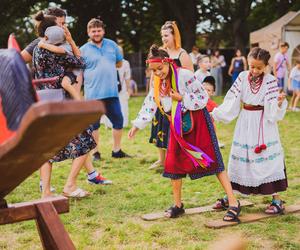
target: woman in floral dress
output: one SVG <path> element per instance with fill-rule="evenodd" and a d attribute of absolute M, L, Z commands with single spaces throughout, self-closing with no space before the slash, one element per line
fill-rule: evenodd
<path fill-rule="evenodd" d="M 72 159 L 72 168 L 64 188 L 64 193 L 66 196 L 77 197 L 84 197 L 89 195 L 89 193 L 77 187 L 76 182 L 77 177 L 88 156 L 89 151 L 94 148 L 96 144 L 92 136 L 92 130 L 89 128 L 71 140 L 71 142 L 62 149 L 46 163 L 41 168 L 41 176 L 43 183 L 43 197 L 51 196 L 50 185 L 51 171 L 53 162 L 59 162 L 68 159 Z M 67 68 L 82 68 L 84 64 L 81 58 L 72 55 L 64 54 L 56 54 L 38 46 L 34 49 L 33 56 L 34 78 L 39 79 L 45 78 L 58 77 L 54 83 L 47 83 L 39 85 L 38 89 L 62 89 L 61 81 L 64 76 L 68 75 Z M 71 36 L 66 37 L 72 48 L 76 46 Z M 40 25 L 47 19 L 47 16 L 42 15 L 39 17 Z M 77 82 L 74 77 L 70 76 L 72 83 Z"/>

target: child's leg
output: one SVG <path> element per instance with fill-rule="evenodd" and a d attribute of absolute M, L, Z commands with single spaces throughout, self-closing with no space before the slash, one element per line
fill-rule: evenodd
<path fill-rule="evenodd" d="M 77 158 L 72 161 L 72 165 L 71 170 L 67 179 L 67 181 L 64 187 L 64 192 L 67 193 L 71 193 L 76 190 L 77 186 L 76 181 L 77 181 L 77 177 L 88 155 L 88 153 Z"/>
<path fill-rule="evenodd" d="M 41 168 L 40 169 L 40 177 L 42 181 L 42 198 L 48 197 L 52 195 L 50 188 L 51 176 L 52 169 L 52 165 L 48 162 L 44 164 L 43 164 Z"/>
<path fill-rule="evenodd" d="M 300 91 L 295 91 L 296 96 L 294 101 L 293 108 L 296 108 L 298 103 L 300 99 Z"/>
<path fill-rule="evenodd" d="M 165 162 L 166 154 L 166 150 L 162 148 L 158 148 L 159 154 L 159 161 L 160 161 L 162 166 L 164 166 Z"/>
<path fill-rule="evenodd" d="M 62 80 L 62 83 L 61 84 L 64 89 L 71 95 L 73 99 L 77 100 L 81 100 L 83 99 L 80 93 L 81 92 L 78 92 L 76 88 L 70 83 L 72 83 L 69 77 L 65 76 L 64 76 Z"/>
<path fill-rule="evenodd" d="M 173 192 L 174 206 L 170 207 L 169 209 L 165 211 L 165 217 L 171 218 L 175 218 L 184 213 L 183 205 L 181 201 L 181 195 L 182 183 L 182 179 L 171 179 L 172 186 Z"/>
<path fill-rule="evenodd" d="M 227 173 L 225 171 L 221 171 L 223 172 L 217 174 L 217 177 L 222 185 L 227 195 L 229 206 L 229 207 L 224 217 L 223 218 L 224 221 L 229 221 L 227 222 L 234 221 L 238 221 L 238 217 L 241 211 L 240 204 L 235 197 L 233 193 L 232 187 L 229 180 Z"/>
<path fill-rule="evenodd" d="M 229 206 L 237 206 L 238 204 L 237 200 L 234 195 L 231 184 L 230 183 L 227 173 L 224 171 L 223 171 L 219 173 L 218 172 L 217 177 L 226 193 L 227 194 Z"/>
<path fill-rule="evenodd" d="M 294 104 L 296 96 L 296 92 L 297 91 L 293 90 L 292 99 L 291 97 L 289 108 L 293 108 L 294 106 Z"/>
<path fill-rule="evenodd" d="M 83 81 L 83 77 L 82 74 L 79 74 L 76 78 L 76 82 L 77 82 L 74 86 L 78 93 L 81 93 L 81 89 Z"/>
<path fill-rule="evenodd" d="M 181 195 L 182 183 L 182 179 L 173 179 L 171 180 L 173 191 L 173 196 L 174 202 L 177 207 L 181 207 Z"/>
<path fill-rule="evenodd" d="M 97 152 L 100 152 L 100 148 L 99 137 L 99 129 L 97 129 L 93 131 L 92 134 L 93 137 L 97 145 L 95 148 L 90 151 L 91 156 L 92 155 Z"/>

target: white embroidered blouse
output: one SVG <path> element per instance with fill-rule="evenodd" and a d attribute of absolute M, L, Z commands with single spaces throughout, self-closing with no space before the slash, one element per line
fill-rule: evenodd
<path fill-rule="evenodd" d="M 182 112 L 185 112 L 187 110 L 191 110 L 193 111 L 205 108 L 208 100 L 208 95 L 203 87 L 201 82 L 194 76 L 194 73 L 187 69 L 179 68 L 177 72 L 178 72 L 178 82 L 179 92 L 183 98 L 181 102 L 182 106 Z M 154 116 L 157 109 L 157 106 L 154 99 L 154 91 L 153 87 L 151 88 L 149 92 L 145 99 L 142 107 L 137 116 L 135 120 L 132 121 L 132 125 L 140 129 L 145 128 L 147 124 L 151 122 Z M 172 104 L 172 100 L 170 96 L 160 96 L 161 104 L 165 112 L 170 112 Z M 152 86 L 153 84 L 149 85 Z"/>
<path fill-rule="evenodd" d="M 260 91 L 256 94 L 251 93 L 250 88 L 248 82 L 248 77 L 249 71 L 241 72 L 237 79 L 227 93 L 224 99 L 223 104 L 213 110 L 212 113 L 214 120 L 223 122 L 228 123 L 235 119 L 239 115 L 241 108 L 241 102 L 252 105 L 259 105 L 264 106 L 264 115 L 266 119 L 273 123 L 283 119 L 286 109 L 287 105 L 287 101 L 285 99 L 281 107 L 278 107 L 278 100 L 279 92 L 278 93 L 277 79 L 273 76 L 267 73 L 264 77 L 262 86 Z"/>

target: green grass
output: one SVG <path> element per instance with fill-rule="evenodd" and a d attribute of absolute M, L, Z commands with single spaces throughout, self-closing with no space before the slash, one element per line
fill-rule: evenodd
<path fill-rule="evenodd" d="M 221 218 L 224 213 L 209 213 L 192 216 L 188 216 L 173 220 L 163 220 L 152 222 L 147 222 L 140 219 L 140 215 L 156 211 L 162 211 L 172 204 L 172 195 L 169 180 L 160 176 L 160 172 L 148 170 L 148 166 L 157 159 L 157 149 L 147 141 L 150 133 L 149 128 L 139 132 L 134 141 L 127 140 L 128 129 L 124 129 L 123 144 L 123 149 L 135 157 L 131 159 L 125 159 L 117 160 L 110 157 L 112 144 L 111 131 L 102 127 L 100 132 L 101 136 L 101 155 L 105 158 L 94 166 L 115 183 L 111 186 L 91 186 L 86 183 L 86 176 L 82 170 L 78 182 L 79 186 L 91 192 L 91 197 L 78 201 L 70 200 L 70 212 L 60 216 L 75 245 L 79 249 L 205 249 L 217 239 L 234 234 L 242 235 L 248 242 L 249 249 L 300 249 L 300 214 L 287 215 L 259 222 L 218 230 L 207 229 L 204 225 L 204 221 Z M 287 170 L 289 181 L 289 190 L 283 194 L 284 200 L 289 204 L 300 203 L 300 143 L 300 114 L 288 112 L 284 120 L 279 123 L 281 139 L 285 151 Z M 0 226 L 0 249 L 41 249 L 38 233 L 34 221 L 30 221 L 9 225 Z M 188 179 L 184 180 L 183 193 L 184 202 L 186 207 L 202 206 L 210 204 L 223 195 L 222 189 L 214 176 L 192 181 Z M 37 199 L 40 195 L 38 188 L 39 178 L 36 172 L 7 197 L 7 202 L 12 203 Z M 218 138 L 227 145 L 222 151 L 225 163 L 227 163 L 234 127 L 234 122 L 228 125 L 217 124 Z M 56 188 L 60 194 L 70 168 L 70 160 L 56 165 L 53 171 L 53 184 Z M 263 197 L 258 196 L 247 198 L 256 203 L 256 207 L 244 209 L 242 213 L 255 212 L 262 208 L 270 201 L 270 197 Z M 134 118 L 141 106 L 144 97 L 130 98 L 130 119 Z M 217 102 L 222 101 L 218 97 Z"/>

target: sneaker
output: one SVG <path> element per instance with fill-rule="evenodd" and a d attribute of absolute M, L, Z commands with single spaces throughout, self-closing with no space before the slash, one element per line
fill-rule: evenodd
<path fill-rule="evenodd" d="M 41 192 L 43 191 L 43 187 L 42 182 L 41 180 L 39 185 L 40 189 L 40 193 Z M 54 193 L 56 189 L 54 187 L 50 186 L 50 192 Z"/>
<path fill-rule="evenodd" d="M 131 156 L 127 154 L 120 149 L 118 152 L 113 152 L 112 150 L 112 157 L 115 158 L 131 158 Z"/>
<path fill-rule="evenodd" d="M 101 159 L 101 154 L 99 152 L 95 152 L 93 155 L 93 161 L 100 161 Z"/>
<path fill-rule="evenodd" d="M 98 176 L 92 179 L 88 179 L 88 183 L 92 185 L 96 185 L 100 184 L 101 186 L 101 184 L 104 185 L 108 185 L 112 184 L 112 181 L 107 179 L 99 174 L 98 175 Z"/>
<path fill-rule="evenodd" d="M 220 148 L 224 148 L 225 146 L 225 144 L 221 142 L 218 142 L 219 149 Z"/>

